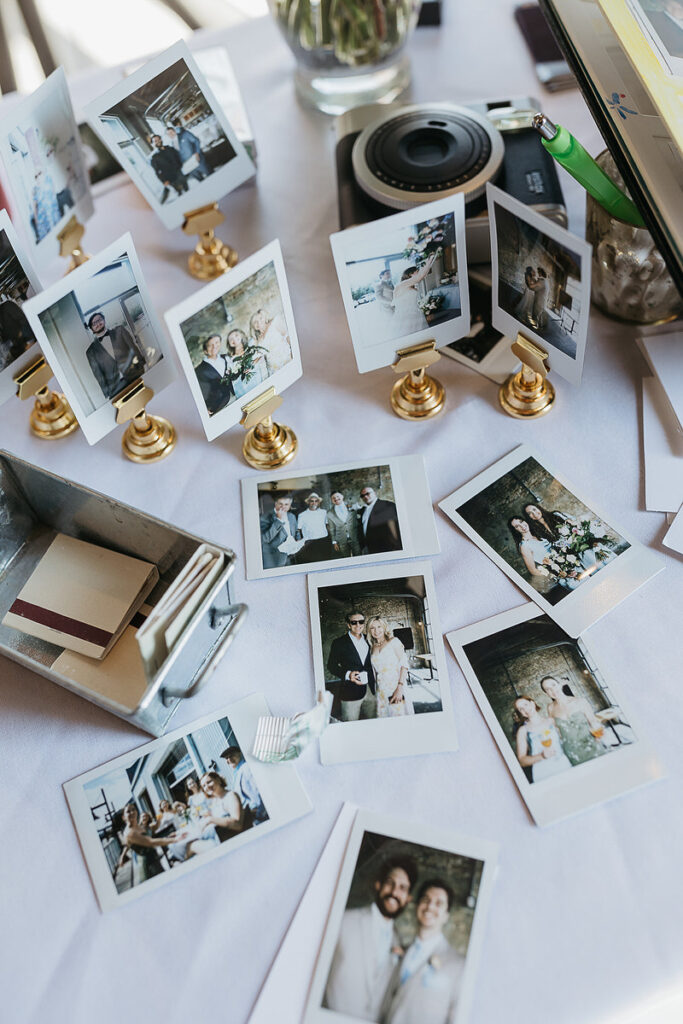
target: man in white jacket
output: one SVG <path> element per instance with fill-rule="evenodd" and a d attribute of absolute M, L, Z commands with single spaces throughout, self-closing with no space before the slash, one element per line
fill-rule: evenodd
<path fill-rule="evenodd" d="M 410 858 L 396 857 L 384 864 L 374 883 L 375 897 L 371 905 L 345 911 L 327 982 L 323 1003 L 325 1007 L 360 1019 L 376 1022 L 380 1020 L 379 1013 L 388 984 L 398 960 L 399 940 L 393 923 L 409 903 L 412 889 L 417 878 L 417 867 Z"/>

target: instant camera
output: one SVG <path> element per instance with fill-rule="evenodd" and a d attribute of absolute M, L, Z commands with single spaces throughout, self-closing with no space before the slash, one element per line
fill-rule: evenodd
<path fill-rule="evenodd" d="M 530 122 L 539 104 L 529 97 L 460 106 L 442 103 L 403 106 L 375 104 L 354 109 L 338 117 L 336 157 L 340 227 L 345 228 L 364 223 L 462 191 L 465 200 L 467 256 L 470 264 L 490 262 L 490 246 L 485 187 L 489 181 L 564 227 L 567 223 L 566 210 L 553 158 L 546 152 Z"/>

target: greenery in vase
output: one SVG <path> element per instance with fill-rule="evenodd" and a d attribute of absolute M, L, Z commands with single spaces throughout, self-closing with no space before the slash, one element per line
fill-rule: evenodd
<path fill-rule="evenodd" d="M 293 42 L 304 50 L 310 51 L 325 47 L 330 49 L 340 63 L 350 66 L 359 66 L 377 62 L 402 45 L 418 14 L 421 0 L 271 0 L 274 12 L 284 30 Z"/>

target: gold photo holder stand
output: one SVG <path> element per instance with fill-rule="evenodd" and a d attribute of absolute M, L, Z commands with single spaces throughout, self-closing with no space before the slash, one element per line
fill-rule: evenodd
<path fill-rule="evenodd" d="M 84 225 L 80 223 L 74 214 L 57 236 L 60 246 L 59 255 L 69 260 L 69 265 L 65 274 L 67 274 L 89 260 L 90 256 L 83 251 L 81 244 L 85 229 Z"/>
<path fill-rule="evenodd" d="M 150 463 L 159 461 L 167 457 L 175 447 L 177 436 L 174 426 L 165 418 L 148 414 L 145 408 L 154 395 L 154 391 L 140 378 L 129 385 L 112 400 L 112 404 L 116 410 L 116 423 L 129 423 L 122 437 L 122 448 L 124 456 L 137 463 Z"/>
<path fill-rule="evenodd" d="M 199 235 L 199 241 L 188 258 L 188 268 L 192 276 L 203 281 L 210 281 L 220 276 L 238 263 L 238 255 L 235 249 L 224 243 L 215 236 L 215 228 L 225 220 L 216 202 L 186 213 L 182 229 L 187 235 Z"/>
<path fill-rule="evenodd" d="M 240 423 L 247 431 L 242 448 L 243 456 L 246 462 L 254 468 L 264 470 L 272 469 L 286 465 L 294 458 L 298 450 L 298 440 L 293 430 L 287 426 L 275 423 L 271 415 L 279 408 L 283 400 L 272 386 L 256 398 L 242 407 L 242 416 Z"/>
<path fill-rule="evenodd" d="M 548 362 L 548 353 L 534 342 L 528 339 L 519 332 L 516 339 L 511 346 L 511 352 L 523 362 L 521 370 L 509 376 L 499 389 L 499 402 L 505 412 L 515 418 L 535 418 L 545 415 L 552 408 L 555 398 L 555 388 L 546 378 L 550 368 Z"/>
<path fill-rule="evenodd" d="M 400 417 L 407 420 L 420 420 L 434 417 L 443 411 L 445 404 L 445 389 L 441 383 L 427 374 L 426 370 L 441 358 L 440 353 L 436 351 L 434 340 L 429 340 L 417 345 L 397 351 L 397 359 L 392 368 L 396 374 L 405 374 L 392 388 L 390 401 L 393 411 Z"/>
<path fill-rule="evenodd" d="M 56 440 L 67 436 L 77 429 L 78 424 L 74 414 L 67 400 L 63 394 L 52 391 L 47 385 L 54 374 L 42 355 L 25 370 L 14 377 L 17 388 L 17 396 L 21 401 L 35 397 L 35 402 L 29 418 L 30 430 L 36 437 L 46 440 Z"/>

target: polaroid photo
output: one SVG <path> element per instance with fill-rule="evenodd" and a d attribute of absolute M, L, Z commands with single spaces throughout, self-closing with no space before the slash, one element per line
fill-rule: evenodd
<path fill-rule="evenodd" d="M 16 394 L 17 386 L 14 378 L 28 368 L 37 357 L 38 351 L 35 347 L 36 338 L 23 310 L 23 304 L 37 294 L 42 287 L 29 258 L 22 246 L 6 210 L 2 209 L 0 213 L 0 405 Z"/>
<path fill-rule="evenodd" d="M 308 588 L 316 695 L 329 691 L 333 696 L 332 721 L 320 738 L 321 763 L 327 764 L 457 750 L 458 744 L 440 629 L 431 562 L 411 562 L 407 564 L 327 572 L 308 576 Z"/>
<path fill-rule="evenodd" d="M 222 275 L 165 313 L 166 322 L 195 401 L 208 439 L 212 440 L 238 423 L 242 416 L 242 407 L 273 386 L 279 395 L 302 375 L 301 358 L 280 244 L 277 239 L 236 266 L 227 276 Z"/>
<path fill-rule="evenodd" d="M 492 320 L 493 326 L 514 340 L 519 332 L 548 352 L 550 369 L 574 384 L 580 384 L 584 358 L 590 309 L 590 291 L 592 246 L 489 183 L 486 187 L 491 238 Z"/>
<path fill-rule="evenodd" d="M 64 784 L 64 791 L 100 907 L 103 912 L 130 902 L 308 813 L 312 808 L 292 765 L 266 765 L 249 756 L 259 716 L 269 713 L 264 696 L 255 693 L 223 709 L 133 750 Z"/>
<path fill-rule="evenodd" d="M 434 338 L 439 349 L 466 335 L 470 328 L 470 321 L 465 244 L 464 200 L 460 193 L 452 196 L 331 235 L 330 241 L 359 372 L 363 373 L 387 366 L 395 361 L 397 350 Z"/>
<path fill-rule="evenodd" d="M 583 503 L 571 485 L 544 458 L 542 462 L 525 446 L 519 447 L 438 503 L 442 510 L 515 584 L 572 637 L 576 637 L 665 567 L 663 557 L 626 535 L 591 502 Z"/>
<path fill-rule="evenodd" d="M 461 1024 L 468 1018 L 496 869 L 497 847 L 489 842 L 448 832 L 437 827 L 407 823 L 381 814 L 359 809 L 351 831 L 311 985 L 303 1024 L 325 1024 L 375 1021 L 390 1024 L 418 1021 L 431 1024 Z M 372 950 L 374 969 L 368 970 L 368 950 Z"/>
<path fill-rule="evenodd" d="M 509 375 L 519 369 L 520 361 L 511 351 L 512 341 L 495 328 L 492 323 L 492 290 L 490 276 L 468 269 L 468 285 L 470 308 L 470 330 L 466 336 L 443 347 L 441 353 L 476 371 L 498 384 L 503 383 Z"/>
<path fill-rule="evenodd" d="M 241 480 L 247 579 L 255 579 L 326 569 L 335 566 L 351 566 L 435 554 L 440 551 L 423 458 L 419 456 L 403 456 L 320 467 L 293 476 L 291 470 L 282 471 L 266 479 L 252 477 Z"/>
<path fill-rule="evenodd" d="M 111 400 L 139 377 L 157 394 L 174 380 L 176 370 L 171 348 L 155 313 L 131 236 L 127 233 L 82 265 L 26 303 L 24 310 L 37 340 L 62 388 L 89 444 L 94 444 L 116 427 L 116 412 Z"/>
<path fill-rule="evenodd" d="M 90 125 L 131 178 L 166 227 L 175 228 L 181 225 L 187 212 L 219 200 L 256 173 L 253 164 L 184 42 L 178 42 L 86 106 L 84 110 Z"/>
<path fill-rule="evenodd" d="M 665 71 L 674 77 L 683 78 L 683 8 L 679 0 L 625 0 L 629 8 Z"/>
<path fill-rule="evenodd" d="M 642 381 L 642 423 L 645 490 L 645 506 L 648 511 L 677 512 L 683 500 L 683 435 L 662 387 L 656 377 L 645 377 Z"/>
<path fill-rule="evenodd" d="M 575 641 L 531 602 L 446 635 L 482 713 L 532 817 L 539 826 L 549 824 L 657 779 L 662 773 L 652 747 L 644 743 L 613 687 L 603 679 L 583 638 Z"/>
<path fill-rule="evenodd" d="M 679 431 L 683 432 L 683 331 L 668 332 L 644 335 L 637 339 L 638 344 L 661 387 L 675 417 Z"/>
<path fill-rule="evenodd" d="M 10 115 L 3 120 L 0 132 L 0 151 L 13 201 L 13 213 L 21 224 L 24 237 L 41 266 L 53 260 L 60 252 L 57 236 L 73 215 L 83 222 L 87 221 L 94 211 L 89 179 L 63 68 L 59 67 L 34 93 L 12 107 Z"/>

